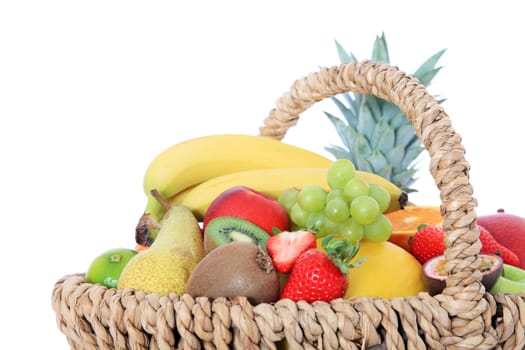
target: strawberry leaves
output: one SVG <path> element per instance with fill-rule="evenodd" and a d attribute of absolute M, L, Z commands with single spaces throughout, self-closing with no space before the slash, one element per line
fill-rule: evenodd
<path fill-rule="evenodd" d="M 328 235 L 322 240 L 322 245 L 328 257 L 341 271 L 344 275 L 348 275 L 349 269 L 352 268 L 359 267 L 362 262 L 367 259 L 363 257 L 352 263 L 352 261 L 358 252 L 360 247 L 358 241 L 354 244 L 353 244 L 346 240 L 339 238 L 335 235 Z"/>

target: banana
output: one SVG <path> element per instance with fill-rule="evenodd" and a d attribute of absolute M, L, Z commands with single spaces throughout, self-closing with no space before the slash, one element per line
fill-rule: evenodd
<path fill-rule="evenodd" d="M 165 210 L 161 203 L 151 194 L 152 190 L 156 190 L 162 198 L 167 199 L 188 188 L 218 176 L 241 171 L 264 168 L 301 167 L 326 167 L 331 164 L 331 160 L 308 150 L 266 137 L 236 134 L 219 134 L 195 138 L 173 145 L 156 156 L 149 165 L 145 173 L 143 186 L 147 197 L 147 203 L 145 211 L 136 228 L 136 237 L 137 243 L 147 245 L 151 244 L 150 230 L 154 234 L 152 227 L 160 221 Z"/>
<path fill-rule="evenodd" d="M 167 201 L 171 204 L 182 204 L 190 208 L 194 214 L 199 220 L 203 220 L 205 214 L 207 209 L 211 203 L 219 194 L 228 189 L 235 186 L 245 186 L 253 189 L 270 196 L 276 198 L 287 188 L 295 187 L 300 189 L 309 185 L 319 185 L 328 191 L 329 187 L 327 183 L 326 176 L 328 167 L 309 167 L 305 168 L 290 168 L 260 169 L 237 172 L 213 178 L 178 194 L 172 197 Z M 378 184 L 384 188 L 390 193 L 391 199 L 391 203 L 386 212 L 394 211 L 403 207 L 407 199 L 407 195 L 396 186 L 380 176 L 372 173 L 361 171 L 356 171 L 357 175 L 371 183 Z"/>
<path fill-rule="evenodd" d="M 390 193 L 391 199 L 389 207 L 384 211 L 387 213 L 397 210 L 402 209 L 407 205 L 408 201 L 408 194 L 402 190 L 394 184 L 388 180 L 374 173 L 363 171 L 356 170 L 356 173 L 358 176 L 364 179 L 369 183 L 373 183 L 379 185 L 385 189 Z"/>

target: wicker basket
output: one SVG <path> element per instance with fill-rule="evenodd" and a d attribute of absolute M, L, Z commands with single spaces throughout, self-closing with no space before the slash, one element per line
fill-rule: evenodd
<path fill-rule="evenodd" d="M 469 164 L 464 158 L 465 151 L 444 110 L 416 79 L 389 65 L 364 61 L 320 70 L 296 81 L 289 91 L 279 99 L 260 129 L 261 135 L 282 139 L 289 128 L 296 124 L 299 114 L 318 101 L 342 92 L 372 94 L 396 104 L 409 118 L 431 157 L 430 170 L 440 191 L 446 236 L 447 288 L 440 294 L 432 297 L 425 293 L 405 298 L 384 299 L 363 297 L 347 300 L 338 299 L 329 303 L 317 302 L 312 304 L 282 300 L 274 304 L 250 305 L 245 298 L 218 299 L 196 298 L 173 295 L 161 297 L 141 292 L 122 291 L 86 283 L 82 274 L 67 275 L 56 283 L 52 296 L 52 306 L 56 314 L 59 329 L 65 334 L 72 349 L 273 349 L 285 338 L 290 349 L 508 349 L 523 349 L 525 345 L 525 295 L 500 294 L 493 296 L 487 293 L 480 282 L 481 276 L 477 270 L 480 245 L 476 224 L 475 201 L 468 174 Z"/>

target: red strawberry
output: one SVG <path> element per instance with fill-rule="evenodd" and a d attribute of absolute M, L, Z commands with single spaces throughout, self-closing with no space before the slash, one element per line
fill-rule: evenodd
<path fill-rule="evenodd" d="M 326 253 L 316 248 L 312 248 L 301 255 L 293 268 L 289 278 L 279 299 L 284 299 L 288 298 L 294 301 L 304 300 L 311 303 L 318 300 L 329 301 L 343 296 L 347 287 L 347 278 L 342 272 L 328 257 Z"/>
<path fill-rule="evenodd" d="M 444 232 L 442 227 L 434 225 L 427 225 L 422 228 L 410 239 L 409 246 L 410 251 L 422 265 L 423 264 L 430 259 L 436 256 L 444 254 L 445 249 L 444 240 Z"/>
<path fill-rule="evenodd" d="M 499 244 L 490 233 L 488 230 L 483 227 L 478 225 L 479 231 L 479 238 L 482 245 L 480 252 L 482 253 L 499 255 L 503 259 L 504 263 L 515 266 L 519 266 L 520 262 L 518 256 L 513 252 L 507 248 Z"/>
<path fill-rule="evenodd" d="M 359 245 L 353 246 L 349 243 L 341 240 L 335 240 L 327 244 L 331 239 L 330 235 L 323 241 L 323 246 L 326 252 L 316 248 L 310 249 L 300 255 L 292 269 L 290 276 L 281 294 L 280 299 L 290 299 L 294 301 L 304 300 L 310 303 L 317 301 L 330 301 L 343 296 L 348 286 L 347 275 L 349 267 L 356 267 L 360 264 L 360 260 L 353 264 L 350 264 L 350 260 L 358 253 Z"/>
<path fill-rule="evenodd" d="M 316 247 L 316 237 L 310 232 L 301 230 L 290 232 L 286 231 L 276 234 L 268 239 L 266 245 L 267 250 L 277 271 L 284 273 L 287 273 L 291 270 L 299 256 L 304 252 L 308 250 Z"/>

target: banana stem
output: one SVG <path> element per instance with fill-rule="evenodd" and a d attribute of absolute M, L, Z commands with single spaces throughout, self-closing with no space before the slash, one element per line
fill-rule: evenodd
<path fill-rule="evenodd" d="M 157 189 L 152 189 L 150 192 L 153 197 L 160 203 L 163 208 L 167 211 L 171 206 L 160 194 Z"/>

